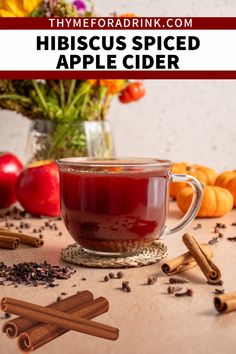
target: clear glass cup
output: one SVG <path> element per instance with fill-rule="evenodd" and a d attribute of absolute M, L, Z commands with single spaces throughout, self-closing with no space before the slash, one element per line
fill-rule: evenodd
<path fill-rule="evenodd" d="M 164 233 L 171 234 L 182 229 L 192 221 L 200 208 L 202 197 L 202 187 L 199 181 L 192 176 L 184 174 L 172 174 L 170 161 L 150 158 L 112 158 L 100 159 L 88 158 L 64 158 L 57 161 L 60 173 L 61 203 L 62 214 L 66 226 L 73 239 L 88 252 L 101 255 L 124 256 L 139 252 L 142 248 L 151 244 Z M 184 182 L 191 185 L 194 191 L 192 203 L 188 211 L 177 225 L 170 228 L 166 225 L 169 197 L 169 186 L 171 182 Z"/>

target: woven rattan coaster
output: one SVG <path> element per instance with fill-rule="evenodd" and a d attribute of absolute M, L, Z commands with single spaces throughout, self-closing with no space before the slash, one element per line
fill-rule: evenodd
<path fill-rule="evenodd" d="M 69 245 L 66 249 L 62 249 L 61 254 L 61 259 L 69 263 L 90 267 L 103 268 L 111 268 L 134 267 L 138 267 L 153 264 L 158 262 L 164 258 L 167 253 L 167 249 L 166 245 L 160 242 L 156 241 L 151 245 L 144 248 L 141 252 L 137 254 L 132 256 L 123 257 L 110 257 L 102 256 L 102 257 L 90 254 L 86 252 L 77 244 Z"/>

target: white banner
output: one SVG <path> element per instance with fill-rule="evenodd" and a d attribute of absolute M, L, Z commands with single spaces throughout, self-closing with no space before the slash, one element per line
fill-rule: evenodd
<path fill-rule="evenodd" d="M 40 30 L 0 30 L 0 71 L 41 71 L 64 70 L 88 70 L 92 71 L 99 70 L 119 71 L 134 70 L 140 71 L 159 70 L 236 70 L 236 30 L 150 30 L 146 31 L 141 30 Z"/>

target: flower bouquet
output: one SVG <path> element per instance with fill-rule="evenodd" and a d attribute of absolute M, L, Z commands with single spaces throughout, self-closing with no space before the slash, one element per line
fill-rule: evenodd
<path fill-rule="evenodd" d="M 114 152 L 110 130 L 105 121 L 106 115 L 112 100 L 115 96 L 119 97 L 120 102 L 126 103 L 140 99 L 145 93 L 142 83 L 136 82 L 131 83 L 127 80 L 0 80 L 0 108 L 17 112 L 33 121 L 30 148 L 29 160 L 54 159 L 60 157 L 94 155 L 102 157 L 112 155 Z M 69 17 L 94 16 L 93 4 L 88 7 L 84 1 L 80 0 L 71 1 L 67 0 L 30 0 L 20 0 L 16 2 L 12 0 L 0 0 L 0 16 L 14 17 L 18 16 L 49 17 Z M 92 142 L 88 150 L 88 135 Z M 96 131 L 95 121 L 100 130 Z M 89 122 L 93 122 L 88 129 Z"/>

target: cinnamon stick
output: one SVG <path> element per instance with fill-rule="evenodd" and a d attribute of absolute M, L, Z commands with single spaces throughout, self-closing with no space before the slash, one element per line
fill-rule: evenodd
<path fill-rule="evenodd" d="M 19 239 L 21 243 L 29 245 L 36 247 L 39 247 L 43 245 L 43 240 L 37 237 L 34 237 L 30 235 L 16 232 L 3 229 L 0 229 L 0 236 L 5 237 L 15 237 Z"/>
<path fill-rule="evenodd" d="M 20 243 L 20 242 L 19 238 L 13 237 L 4 236 L 0 236 L 0 248 L 10 249 L 13 250 L 18 248 Z"/>
<path fill-rule="evenodd" d="M 22 352 L 27 353 L 37 349 L 66 333 L 68 330 L 57 326 L 49 324 L 45 325 L 46 324 L 42 324 L 35 327 L 21 334 L 18 338 L 18 347 Z M 69 310 L 68 313 L 74 316 L 85 317 L 83 318 L 91 319 L 103 313 L 108 311 L 109 305 L 108 301 L 104 298 L 100 297 L 83 305 L 83 308 L 80 307 Z"/>
<path fill-rule="evenodd" d="M 221 313 L 227 313 L 236 310 L 236 292 L 230 292 L 232 293 L 228 293 L 220 295 L 214 297 L 214 304 L 217 311 Z"/>
<path fill-rule="evenodd" d="M 217 266 L 213 263 L 204 249 L 195 239 L 194 236 L 190 235 L 191 234 L 185 233 L 182 238 L 184 243 L 200 268 L 206 277 L 208 281 L 210 281 L 213 283 L 218 283 L 221 278 L 221 273 Z"/>
<path fill-rule="evenodd" d="M 57 310 L 44 307 L 34 304 L 23 301 L 17 299 L 5 297 L 1 301 L 1 309 L 6 312 L 22 316 L 27 318 L 36 319 L 40 322 L 54 324 L 66 329 L 72 330 L 106 339 L 113 340 L 117 340 L 119 333 L 118 329 L 107 325 L 92 321 L 79 317 L 72 316 L 63 312 Z"/>
<path fill-rule="evenodd" d="M 166 261 L 162 266 L 162 271 L 168 275 L 173 275 L 187 270 L 196 266 L 197 264 L 190 252 L 187 252 L 173 259 Z M 201 244 L 201 247 L 204 251 L 207 254 L 208 258 L 212 258 L 213 254 L 212 250 L 208 244 Z"/>
<path fill-rule="evenodd" d="M 2 328 L 2 332 L 6 334 L 10 339 L 15 338 L 21 334 L 21 333 L 40 325 L 39 321 L 23 317 L 19 317 L 8 321 L 3 324 Z M 93 300 L 93 294 L 89 291 L 84 291 L 64 299 L 60 301 L 57 301 L 47 306 L 47 308 L 56 309 L 60 311 L 67 312 L 72 309 L 77 308 L 92 300 Z"/>

